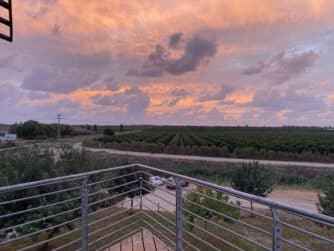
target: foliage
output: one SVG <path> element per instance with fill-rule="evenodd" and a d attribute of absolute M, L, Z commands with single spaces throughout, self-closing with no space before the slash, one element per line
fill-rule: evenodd
<path fill-rule="evenodd" d="M 185 211 L 185 218 L 193 224 L 196 217 L 192 214 L 195 214 L 207 219 L 215 218 L 215 222 L 216 221 L 234 222 L 229 218 L 227 218 L 221 215 L 223 214 L 236 219 L 240 218 L 240 210 L 232 205 L 240 205 L 240 202 L 238 201 L 234 204 L 233 202 L 229 202 L 229 197 L 221 192 L 214 191 L 210 189 L 197 186 L 196 185 L 196 189 L 192 192 L 187 193 L 184 202 L 184 208 L 188 211 Z M 189 222 L 186 226 L 192 231 L 193 226 Z"/>
<path fill-rule="evenodd" d="M 324 161 L 328 162 L 334 160 L 334 147 L 332 143 L 334 139 L 334 132 L 320 128 L 294 127 L 267 128 L 263 127 L 202 127 L 180 126 L 158 127 L 146 128 L 143 131 L 127 134 L 108 136 L 97 139 L 105 143 L 113 143 L 112 148 L 122 148 L 121 143 L 128 143 L 128 148 L 123 150 L 130 150 L 151 152 L 158 152 L 182 154 L 212 156 L 251 158 L 267 159 L 315 161 Z M 134 142 L 142 143 L 135 148 L 129 146 Z"/>
<path fill-rule="evenodd" d="M 103 133 L 105 135 L 111 136 L 115 134 L 113 129 L 108 127 L 106 128 L 104 128 Z"/>
<path fill-rule="evenodd" d="M 37 139 L 52 138 L 56 138 L 57 136 L 57 131 L 58 125 L 56 124 L 42 124 L 36 121 L 30 120 L 23 123 L 15 124 L 10 127 L 9 131 L 12 133 L 16 133 L 18 137 L 25 139 Z M 68 136 L 75 135 L 75 133 L 72 127 L 68 125 L 62 125 L 61 128 L 61 135 L 64 136 Z"/>
<path fill-rule="evenodd" d="M 72 146 L 65 145 L 60 148 L 42 148 L 37 145 L 34 147 L 16 148 L 15 150 L 0 152 L 0 186 L 2 186 L 61 176 L 103 168 L 111 167 L 111 165 L 125 164 L 123 160 L 116 163 L 103 158 L 95 159 L 90 156 L 88 152 L 73 149 Z M 21 211 L 78 197 L 80 197 L 65 203 L 52 206 L 17 215 L 10 216 L 0 219 L 1 228 L 8 227 L 62 212 L 79 207 L 81 203 L 81 189 L 76 189 L 62 193 L 58 193 L 12 203 L 0 205 L 0 215 Z M 0 201 L 6 201 L 48 193 L 58 190 L 81 186 L 81 181 L 72 181 L 62 183 L 37 187 L 25 190 L 20 190 L 15 192 L 0 194 Z M 17 235 L 27 234 L 74 219 L 80 216 L 80 210 L 79 210 L 20 227 L 15 229 Z M 90 192 L 95 194 L 89 197 L 89 203 L 104 199 L 119 192 L 108 188 L 116 185 L 123 181 L 115 180 L 108 182 L 104 182 L 90 187 Z M 113 200 L 109 199 L 91 206 L 89 209 L 94 211 L 100 208 L 109 206 L 116 201 L 122 200 L 125 196 L 120 196 Z M 97 180 L 104 180 L 113 177 L 118 174 L 112 173 L 107 174 L 92 176 L 90 182 Z M 58 226 L 51 231 L 47 231 L 47 239 L 62 231 Z M 66 227 L 71 230 L 75 225 L 66 223 Z M 8 231 L 1 234 L 0 238 L 6 238 Z M 32 235 L 32 239 L 36 239 L 38 235 Z M 94 193 L 102 190 L 105 192 Z"/>
<path fill-rule="evenodd" d="M 317 206 L 320 213 L 330 216 L 334 217 L 334 181 L 329 181 L 326 185 L 324 189 L 323 194 L 318 193 L 318 201 Z"/>
<path fill-rule="evenodd" d="M 249 163 L 241 164 L 243 165 L 232 173 L 231 186 L 235 189 L 241 191 L 259 196 L 266 196 L 272 191 L 275 180 L 275 177 L 271 169 L 260 166 L 258 162 L 253 162 Z"/>

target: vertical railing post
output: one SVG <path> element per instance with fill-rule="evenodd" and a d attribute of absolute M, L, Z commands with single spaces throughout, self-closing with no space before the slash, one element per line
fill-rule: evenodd
<path fill-rule="evenodd" d="M 83 180 L 82 195 L 81 193 L 82 202 L 81 209 L 82 215 L 81 219 L 82 235 L 82 250 L 84 251 L 88 251 L 88 189 L 87 185 L 88 181 L 88 176 L 85 176 Z"/>
<path fill-rule="evenodd" d="M 143 177 L 141 176 L 139 177 L 140 189 L 140 209 L 141 225 L 141 229 L 143 230 L 144 223 L 143 214 Z"/>
<path fill-rule="evenodd" d="M 176 177 L 174 179 L 176 187 L 176 251 L 183 251 L 183 210 L 182 191 L 182 187 L 181 187 L 179 179 Z"/>
<path fill-rule="evenodd" d="M 140 189 L 140 210 L 142 214 L 142 210 L 143 196 L 143 177 L 141 176 L 139 177 Z"/>
<path fill-rule="evenodd" d="M 272 250 L 275 251 L 280 251 L 281 249 L 281 228 L 279 220 L 279 217 L 277 209 L 273 208 L 271 208 L 272 216 L 273 220 L 272 231 Z"/>

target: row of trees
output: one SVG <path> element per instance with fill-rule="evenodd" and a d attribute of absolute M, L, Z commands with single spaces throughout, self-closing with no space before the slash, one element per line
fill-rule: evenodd
<path fill-rule="evenodd" d="M 58 125 L 56 124 L 42 124 L 37 121 L 31 120 L 30 120 L 23 123 L 16 123 L 10 127 L 9 131 L 12 133 L 16 133 L 18 137 L 25 139 L 39 139 L 52 138 L 56 138 L 58 133 Z M 60 130 L 61 136 L 72 136 L 76 135 L 76 133 L 72 127 L 68 125 L 61 125 Z"/>
<path fill-rule="evenodd" d="M 0 152 L 0 186 L 10 185 L 61 176 L 104 168 L 114 165 L 120 165 L 127 164 L 126 158 L 117 163 L 109 159 L 97 158 L 92 157 L 89 152 L 72 149 L 72 146 L 62 145 L 61 148 L 42 148 L 37 145 L 35 147 L 29 148 L 16 148 L 15 150 Z M 0 233 L 0 240 L 8 238 L 9 234 L 14 237 L 30 234 L 39 230 L 51 227 L 78 218 L 81 214 L 80 210 L 75 211 L 60 215 L 56 217 L 47 218 L 48 216 L 64 212 L 81 206 L 81 199 L 73 200 L 73 198 L 81 197 L 81 189 L 74 189 L 62 193 L 52 194 L 25 200 L 19 200 L 18 202 L 5 204 L 0 205 L 0 215 L 13 213 L 53 203 L 58 204 L 51 207 L 43 208 L 26 213 L 5 217 L 0 219 L 1 228 L 6 228 L 44 217 L 46 217 L 44 221 L 37 221 L 34 223 L 17 227 L 14 232 L 7 231 Z M 94 194 L 89 197 L 89 204 L 102 199 L 103 202 L 90 206 L 90 212 L 95 211 L 101 208 L 107 207 L 123 199 L 125 195 L 109 200 L 103 200 L 113 195 L 134 189 L 140 183 L 134 183 L 127 186 L 119 187 L 119 185 L 128 181 L 120 178 L 120 180 L 115 179 L 109 181 L 90 186 L 89 192 Z M 0 201 L 5 201 L 16 200 L 25 197 L 32 197 L 64 189 L 68 189 L 82 186 L 82 180 L 75 181 L 73 181 L 37 187 L 30 189 L 0 194 Z M 90 177 L 89 182 L 104 180 L 113 177 L 126 174 L 134 170 L 123 170 L 119 172 L 108 173 Z M 47 232 L 47 239 L 48 239 L 66 229 L 71 230 L 75 227 L 74 223 L 69 223 L 62 227 L 56 227 Z M 128 175 L 126 179 L 136 180 L 139 178 L 134 175 Z M 130 196 L 138 195 L 140 191 L 134 191 Z M 37 239 L 39 234 L 31 235 L 33 240 Z M 66 203 L 57 203 L 65 200 L 71 200 Z M 47 244 L 41 249 L 48 250 Z M 102 193 L 93 193 L 101 190 L 105 191 Z M 115 186 L 119 188 L 113 189 L 107 189 Z"/>

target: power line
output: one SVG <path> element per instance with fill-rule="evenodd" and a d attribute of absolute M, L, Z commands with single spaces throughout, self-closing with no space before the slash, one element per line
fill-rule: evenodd
<path fill-rule="evenodd" d="M 61 129 L 60 131 L 61 127 L 61 123 L 62 115 L 61 114 L 57 114 L 58 126 L 58 144 L 60 141 L 61 133 Z"/>

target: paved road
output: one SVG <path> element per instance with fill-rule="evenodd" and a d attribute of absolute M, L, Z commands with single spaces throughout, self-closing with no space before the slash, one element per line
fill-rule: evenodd
<path fill-rule="evenodd" d="M 261 164 L 265 165 L 286 166 L 296 166 L 309 167 L 323 169 L 334 169 L 334 163 L 326 163 L 308 162 L 286 161 L 262 160 L 246 159 L 234 158 L 212 157 L 201 156 L 183 155 L 172 154 L 154 153 L 143 152 L 123 151 L 106 148 L 94 148 L 84 147 L 88 150 L 95 152 L 105 152 L 113 154 L 124 155 L 137 156 L 142 157 L 161 158 L 172 159 L 189 160 L 208 161 L 228 163 L 247 163 L 253 161 L 257 161 Z"/>

